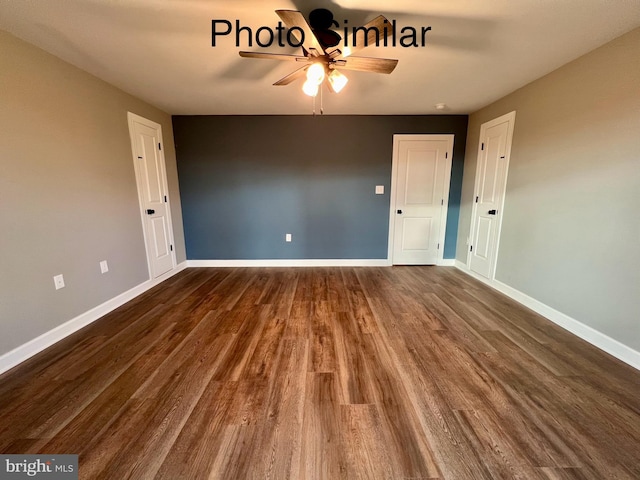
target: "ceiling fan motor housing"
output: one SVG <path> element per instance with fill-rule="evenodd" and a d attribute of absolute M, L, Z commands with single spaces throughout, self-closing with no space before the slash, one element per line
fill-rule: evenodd
<path fill-rule="evenodd" d="M 309 23 L 313 32 L 323 48 L 329 48 L 339 45 L 342 40 L 342 37 L 334 31 L 330 29 L 332 26 L 339 27 L 338 22 L 334 20 L 334 16 L 332 12 L 326 9 L 320 9 L 312 10 L 309 15 Z"/>

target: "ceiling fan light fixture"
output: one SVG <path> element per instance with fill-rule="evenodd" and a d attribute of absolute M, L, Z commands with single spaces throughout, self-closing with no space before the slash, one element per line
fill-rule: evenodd
<path fill-rule="evenodd" d="M 335 93 L 339 93 L 346 85 L 348 82 L 348 78 L 343 74 L 337 70 L 333 69 L 328 77 L 328 81 L 332 89 Z"/>
<path fill-rule="evenodd" d="M 302 89 L 305 94 L 309 96 L 313 97 L 317 96 L 319 89 L 319 85 L 314 82 L 307 80 L 303 85 Z"/>
<path fill-rule="evenodd" d="M 323 65 L 316 62 L 309 66 L 306 74 L 308 82 L 310 82 L 316 85 L 320 85 L 323 81 L 325 77 L 325 69 Z"/>
<path fill-rule="evenodd" d="M 377 73 L 389 74 L 393 72 L 398 63 L 397 59 L 349 56 L 350 54 L 368 46 L 374 36 L 376 47 L 382 39 L 387 46 L 388 37 L 395 34 L 395 30 L 389 28 L 390 22 L 381 14 L 360 28 L 353 28 L 353 32 L 350 36 L 345 19 L 344 45 L 340 45 L 341 35 L 329 29 L 333 26 L 340 27 L 333 19 L 333 13 L 326 9 L 315 9 L 310 13 L 309 22 L 300 11 L 288 10 L 275 10 L 281 21 L 278 28 L 280 34 L 280 25 L 284 24 L 290 34 L 296 31 L 295 38 L 301 37 L 301 42 L 295 47 L 302 47 L 302 54 L 267 53 L 240 51 L 240 56 L 246 58 L 258 58 L 274 60 L 284 60 L 304 63 L 305 64 L 274 83 L 275 86 L 288 85 L 306 76 L 306 80 L 302 88 L 305 94 L 314 98 L 320 93 L 321 115 L 322 113 L 322 86 L 325 82 L 328 89 L 334 93 L 341 92 L 349 81 L 337 68 Z M 256 39 L 260 36 L 260 29 L 256 33 Z M 289 45 L 294 46 L 289 38 Z M 260 46 L 265 46 L 257 41 Z M 349 49 L 348 44 L 353 44 Z M 395 28 L 395 22 L 391 25 Z M 395 46 L 395 35 L 393 41 Z"/>

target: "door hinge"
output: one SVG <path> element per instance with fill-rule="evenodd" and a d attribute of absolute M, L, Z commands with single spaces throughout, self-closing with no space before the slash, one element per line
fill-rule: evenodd
<path fill-rule="evenodd" d="M 158 144 L 159 150 L 163 150 L 161 149 L 161 145 L 159 142 Z"/>
<path fill-rule="evenodd" d="M 479 199 L 479 196 L 476 196 L 475 201 L 475 203 L 478 203 Z"/>
<path fill-rule="evenodd" d="M 481 145 L 481 149 L 483 152 L 484 148 L 484 143 L 482 143 Z"/>
<path fill-rule="evenodd" d="M 445 159 L 448 159 L 448 152 L 445 152 Z"/>
<path fill-rule="evenodd" d="M 437 248 L 439 251 L 440 247 L 440 243 L 438 243 Z"/>
<path fill-rule="evenodd" d="M 143 157 L 141 156 L 136 157 L 139 159 L 143 159 Z"/>
<path fill-rule="evenodd" d="M 167 197 L 165 194 L 164 198 L 164 202 L 167 203 Z"/>
<path fill-rule="evenodd" d="M 445 205 L 444 204 L 444 199 L 442 199 L 441 202 L 441 206 Z"/>
<path fill-rule="evenodd" d="M 470 252 L 474 251 L 473 250 L 473 246 L 471 244 L 470 248 Z"/>
<path fill-rule="evenodd" d="M 170 250 L 173 251 L 173 245 L 170 245 Z"/>

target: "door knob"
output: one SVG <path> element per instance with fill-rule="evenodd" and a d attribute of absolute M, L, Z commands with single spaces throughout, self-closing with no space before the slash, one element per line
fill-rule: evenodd
<path fill-rule="evenodd" d="M 398 211 L 397 209 L 397 214 L 402 214 L 403 212 L 403 211 L 399 209 Z"/>
<path fill-rule="evenodd" d="M 497 211 L 498 210 L 492 209 L 494 210 L 489 210 L 488 213 L 490 215 L 496 215 Z"/>
<path fill-rule="evenodd" d="M 151 215 L 155 213 L 155 210 L 151 209 L 147 209 L 146 212 L 149 215 Z"/>

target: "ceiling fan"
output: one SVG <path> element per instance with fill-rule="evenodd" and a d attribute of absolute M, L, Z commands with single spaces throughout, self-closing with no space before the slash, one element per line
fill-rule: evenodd
<path fill-rule="evenodd" d="M 388 74 L 392 73 L 398 63 L 396 59 L 350 56 L 354 53 L 370 45 L 379 45 L 381 41 L 391 33 L 388 20 L 382 14 L 360 28 L 354 28 L 351 37 L 341 44 L 341 36 L 329 28 L 339 25 L 334 20 L 332 12 L 326 9 L 315 9 L 310 13 L 308 22 L 300 11 L 288 10 L 275 10 L 277 14 L 291 34 L 295 36 L 302 48 L 302 55 L 275 54 L 243 51 L 239 52 L 241 57 L 290 61 L 302 63 L 301 67 L 274 83 L 275 86 L 288 85 L 301 78 L 307 77 L 302 90 L 308 95 L 315 97 L 324 82 L 333 93 L 339 93 L 349 80 L 339 69 Z"/>

